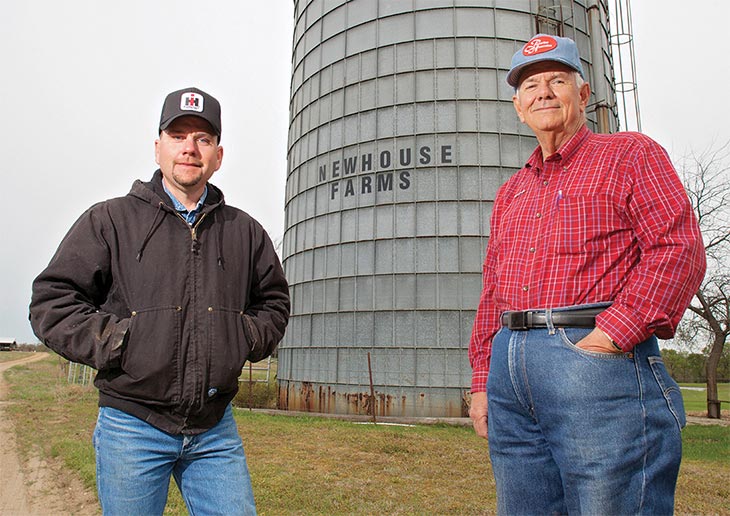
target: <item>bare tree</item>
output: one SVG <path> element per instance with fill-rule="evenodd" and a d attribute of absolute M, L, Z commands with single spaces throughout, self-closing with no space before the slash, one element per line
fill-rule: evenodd
<path fill-rule="evenodd" d="M 686 190 L 699 221 L 703 236 L 708 264 L 707 273 L 689 308 L 697 317 L 687 319 L 688 333 L 696 335 L 704 333 L 710 335 L 709 353 L 706 364 L 707 384 L 707 409 L 709 418 L 720 418 L 720 404 L 717 386 L 717 371 L 724 347 L 730 333 L 730 141 L 714 150 L 710 149 L 699 154 L 693 153 L 682 161 L 681 172 Z"/>

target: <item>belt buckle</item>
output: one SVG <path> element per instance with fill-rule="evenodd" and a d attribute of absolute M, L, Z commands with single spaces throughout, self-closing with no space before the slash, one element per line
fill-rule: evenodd
<path fill-rule="evenodd" d="M 508 323 L 507 325 L 508 329 L 513 330 L 523 331 L 529 329 L 528 324 L 527 317 L 528 313 L 524 311 L 516 311 L 512 312 L 508 312 Z"/>

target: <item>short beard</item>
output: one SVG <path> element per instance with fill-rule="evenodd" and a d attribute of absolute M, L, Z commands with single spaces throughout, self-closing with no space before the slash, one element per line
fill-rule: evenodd
<path fill-rule="evenodd" d="M 186 177 L 181 174 L 176 174 L 178 173 L 173 172 L 172 177 L 177 184 L 184 187 L 191 187 L 199 184 L 203 178 L 202 172 L 198 175 L 191 177 Z"/>

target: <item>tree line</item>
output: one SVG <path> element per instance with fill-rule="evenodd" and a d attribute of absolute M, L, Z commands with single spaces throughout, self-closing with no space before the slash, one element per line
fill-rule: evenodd
<path fill-rule="evenodd" d="M 693 353 L 671 349 L 662 349 L 662 356 L 667 369 L 673 378 L 680 383 L 707 383 L 707 371 L 706 367 L 708 356 L 702 353 Z M 717 370 L 717 379 L 718 383 L 726 383 L 730 382 L 730 352 L 725 351 L 719 362 Z"/>

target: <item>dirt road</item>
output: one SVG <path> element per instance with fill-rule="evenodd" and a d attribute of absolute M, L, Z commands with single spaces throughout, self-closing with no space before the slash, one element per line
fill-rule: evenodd
<path fill-rule="evenodd" d="M 3 377 L 4 371 L 13 366 L 42 359 L 48 355 L 44 353 L 38 353 L 32 356 L 13 361 L 0 363 L 0 516 L 96 515 L 100 513 L 95 495 L 84 488 L 80 480 L 62 469 L 60 465 L 47 462 L 33 455 L 25 464 L 20 460 L 16 446 L 14 428 L 5 411 L 8 386 Z"/>

